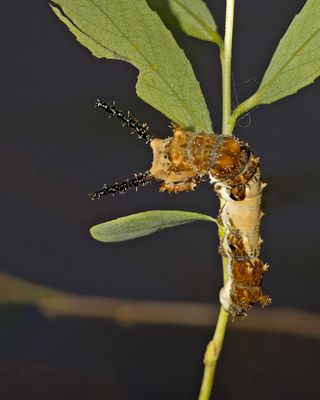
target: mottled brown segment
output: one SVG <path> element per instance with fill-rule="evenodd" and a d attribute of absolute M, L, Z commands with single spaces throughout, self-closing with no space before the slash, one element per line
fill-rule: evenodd
<path fill-rule="evenodd" d="M 240 174 L 244 167 L 247 161 L 247 154 L 242 143 L 238 139 L 230 137 L 224 137 L 222 143 L 218 149 L 215 157 L 215 161 L 210 170 L 211 174 L 218 180 L 224 180 L 235 177 L 235 176 Z"/>
<path fill-rule="evenodd" d="M 272 302 L 269 297 L 263 294 L 262 288 L 257 286 L 252 288 L 242 288 L 236 287 L 234 288 L 231 296 L 233 301 L 237 304 L 242 308 L 242 313 L 239 315 L 245 315 L 252 307 L 254 303 L 260 302 L 263 307 L 268 305 Z"/>
<path fill-rule="evenodd" d="M 223 141 L 217 152 L 215 162 L 210 170 L 211 177 L 216 181 L 223 181 L 229 185 L 231 197 L 235 200 L 243 200 L 246 195 L 245 191 L 246 185 L 255 173 L 259 164 L 259 159 L 254 156 L 249 149 L 247 145 L 237 139 L 237 138 L 228 137 L 223 139 Z"/>
<path fill-rule="evenodd" d="M 244 200 L 246 195 L 246 188 L 245 184 L 239 184 L 235 186 L 230 186 L 230 194 L 232 199 L 237 200 Z"/>
<path fill-rule="evenodd" d="M 197 170 L 200 175 L 204 175 L 210 169 L 217 139 L 216 135 L 208 134 L 196 134 L 192 140 L 191 149 L 191 155 L 193 163 Z"/>
<path fill-rule="evenodd" d="M 234 286 L 241 286 L 250 287 L 259 286 L 262 284 L 263 274 L 264 273 L 263 268 L 263 262 L 259 259 L 255 261 L 248 260 L 242 261 L 233 260 L 232 265 L 232 270 L 234 281 Z"/>
<path fill-rule="evenodd" d="M 186 132 L 182 130 L 175 130 L 168 149 L 168 155 L 172 165 L 172 170 L 176 171 L 185 172 L 193 171 L 194 175 L 202 175 L 208 172 L 210 166 L 212 154 L 216 140 L 216 135 L 212 134 Z"/>
<path fill-rule="evenodd" d="M 235 231 L 229 234 L 227 240 L 231 253 L 231 272 L 232 276 L 231 297 L 232 301 L 241 307 L 242 311 L 239 315 L 245 315 L 254 303 L 259 302 L 263 306 L 269 305 L 271 301 L 268 296 L 264 295 L 262 287 L 263 276 L 266 269 L 265 265 L 260 258 L 250 258 L 245 249 L 241 235 L 239 232 Z"/>
<path fill-rule="evenodd" d="M 178 172 L 178 171 L 183 173 L 189 176 L 190 171 L 193 177 L 197 172 L 195 166 L 192 161 L 188 155 L 190 144 L 189 145 L 190 139 L 190 134 L 181 130 L 176 130 L 174 133 L 172 138 L 168 147 L 168 156 L 171 163 L 171 167 L 172 171 Z"/>
<path fill-rule="evenodd" d="M 238 258 L 240 257 L 244 258 L 248 258 L 246 251 L 244 247 L 243 242 L 241 235 L 241 233 L 235 229 L 233 229 L 232 233 L 229 233 L 227 238 L 228 244 L 234 258 Z"/>
<path fill-rule="evenodd" d="M 165 139 L 152 139 L 150 144 L 153 150 L 153 163 L 150 172 L 154 178 L 163 182 L 160 187 L 160 190 L 167 190 L 170 192 L 178 192 L 190 190 L 195 188 L 194 182 L 198 181 L 201 177 L 208 173 L 211 166 L 213 155 L 215 151 L 215 144 L 219 135 L 204 133 L 196 133 L 185 131 L 174 126 L 173 137 Z M 173 188 L 173 185 L 177 185 L 177 188 Z"/>

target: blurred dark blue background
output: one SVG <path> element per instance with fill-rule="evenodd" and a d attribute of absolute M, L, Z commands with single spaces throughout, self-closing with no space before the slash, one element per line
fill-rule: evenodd
<path fill-rule="evenodd" d="M 136 69 L 124 62 L 96 59 L 82 47 L 52 13 L 45 0 L 3 2 L 2 7 L 2 116 L 2 144 L 0 152 L 2 194 L 0 204 L 2 229 L 1 270 L 22 279 L 80 294 L 155 300 L 209 302 L 216 303 L 222 279 L 216 230 L 211 224 L 191 224 L 134 241 L 104 246 L 90 238 L 88 228 L 94 224 L 139 211 L 155 209 L 181 209 L 217 215 L 218 203 L 209 184 L 203 184 L 198 191 L 177 196 L 158 192 L 156 183 L 126 195 L 90 202 L 86 193 L 98 189 L 103 182 L 111 183 L 147 169 L 151 162 L 151 150 L 93 106 L 95 99 L 115 100 L 122 110 L 130 109 L 139 120 L 148 122 L 154 134 L 162 138 L 170 135 L 167 119 L 135 96 Z M 156 326 L 125 327 L 109 321 L 75 318 L 46 319 L 31 306 L 2 306 L 0 312 L 0 399 L 123 399 L 128 400 L 195 399 L 200 385 L 203 351 L 214 329 Z M 262 173 L 269 185 L 265 193 L 264 208 L 267 214 L 263 221 L 263 258 L 272 265 L 265 279 L 265 291 L 273 298 L 273 306 L 289 306 L 319 312 L 319 143 L 319 81 L 299 93 L 269 106 L 260 107 L 236 129 L 236 135 L 249 142 L 255 153 L 261 155 Z M 316 363 L 320 355 L 319 341 L 301 337 L 233 331 L 228 333 L 217 373 L 215 393 L 217 399 L 273 400 L 315 398 L 318 393 Z M 277 44 L 293 17 L 304 4 L 303 0 L 262 1 L 242 0 L 236 8 L 233 72 L 239 102 L 255 91 Z M 217 132 L 221 126 L 220 72 L 217 47 L 177 33 L 176 38 L 190 59 L 204 92 Z M 224 0 L 208 2 L 223 34 Z"/>

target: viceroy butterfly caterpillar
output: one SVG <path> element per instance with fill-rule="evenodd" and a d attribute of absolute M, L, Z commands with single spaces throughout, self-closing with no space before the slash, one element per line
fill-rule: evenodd
<path fill-rule="evenodd" d="M 224 229 L 224 234 L 220 243 L 220 253 L 228 259 L 227 269 L 229 278 L 220 292 L 220 301 L 225 310 L 234 316 L 244 316 L 254 303 L 259 302 L 263 307 L 271 303 L 269 296 L 264 295 L 262 287 L 263 276 L 268 267 L 260 258 L 260 248 L 262 241 L 259 233 L 260 227 L 260 220 L 263 215 L 261 208 L 261 193 L 266 184 L 260 178 L 259 158 L 254 155 L 247 144 L 234 137 L 202 132 L 196 133 L 181 129 L 178 125 L 173 125 L 173 136 L 165 139 L 156 138 L 150 135 L 148 125 L 140 123 L 128 113 L 124 113 L 116 108 L 114 102 L 111 106 L 97 99 L 96 107 L 103 109 L 113 117 L 118 118 L 136 134 L 150 144 L 153 151 L 153 162 L 151 167 L 147 172 L 135 174 L 134 178 L 110 185 L 104 185 L 101 190 L 89 194 L 90 199 L 96 199 L 108 194 L 122 193 L 131 188 L 146 184 L 153 180 L 160 181 L 160 190 L 177 193 L 194 189 L 208 176 L 222 202 L 218 218 Z"/>

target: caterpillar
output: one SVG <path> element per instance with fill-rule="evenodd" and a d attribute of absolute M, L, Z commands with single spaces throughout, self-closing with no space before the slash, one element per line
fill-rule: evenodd
<path fill-rule="evenodd" d="M 89 194 L 90 199 L 96 199 L 108 194 L 122 193 L 131 188 L 145 185 L 153 180 L 160 182 L 159 190 L 177 193 L 196 189 L 201 182 L 208 177 L 222 204 L 219 212 L 218 219 L 223 228 L 224 234 L 220 241 L 219 251 L 227 260 L 228 279 L 220 293 L 220 301 L 224 309 L 233 316 L 245 316 L 254 303 L 260 303 L 263 307 L 271 303 L 270 298 L 263 293 L 262 283 L 264 274 L 268 267 L 260 258 L 260 248 L 262 241 L 259 233 L 260 229 L 260 220 L 263 214 L 261 210 L 261 198 L 262 190 L 266 185 L 261 179 L 260 174 L 259 159 L 253 153 L 247 144 L 234 137 L 202 132 L 198 133 L 185 130 L 176 125 L 172 125 L 173 135 L 165 139 L 156 138 L 151 135 L 147 124 L 141 124 L 128 113 L 117 110 L 114 103 L 110 106 L 97 99 L 96 106 L 108 112 L 110 116 L 118 118 L 136 134 L 152 147 L 153 155 L 153 160 L 151 168 L 145 172 L 134 175 L 132 179 L 110 185 L 104 185 L 102 189 Z"/>

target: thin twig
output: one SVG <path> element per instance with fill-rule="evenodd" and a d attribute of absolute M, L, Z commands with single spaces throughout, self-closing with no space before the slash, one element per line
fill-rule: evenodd
<path fill-rule="evenodd" d="M 226 0 L 225 33 L 223 49 L 220 51 L 220 55 L 222 71 L 222 93 L 223 97 L 222 106 L 223 121 L 222 132 L 223 135 L 232 135 L 233 126 L 231 130 L 229 124 L 231 117 L 231 75 L 232 53 L 233 31 L 234 14 L 235 0 Z M 213 338 L 209 343 L 206 350 L 204 360 L 204 372 L 199 396 L 199 400 L 210 400 L 212 390 L 215 372 L 221 349 L 223 344 L 226 328 L 228 321 L 228 315 L 221 306 L 215 332 Z M 226 266 L 227 261 L 223 256 L 223 262 L 224 282 L 225 284 L 228 278 Z M 224 234 L 222 224 L 218 228 L 220 239 Z"/>
<path fill-rule="evenodd" d="M 135 300 L 129 299 L 82 295 L 62 291 L 26 281 L 5 273 L 0 273 L 0 305 L 19 304 L 29 306 L 33 306 L 47 318 L 86 318 L 107 319 L 123 325 L 132 326 L 140 324 L 195 327 L 204 328 L 211 327 L 218 316 L 218 306 L 211 303 Z M 268 332 L 275 334 L 285 334 L 320 340 L 320 314 L 290 307 L 271 307 L 261 312 L 260 308 L 253 309 L 245 320 L 239 319 L 228 325 L 229 329 L 236 330 Z"/>

